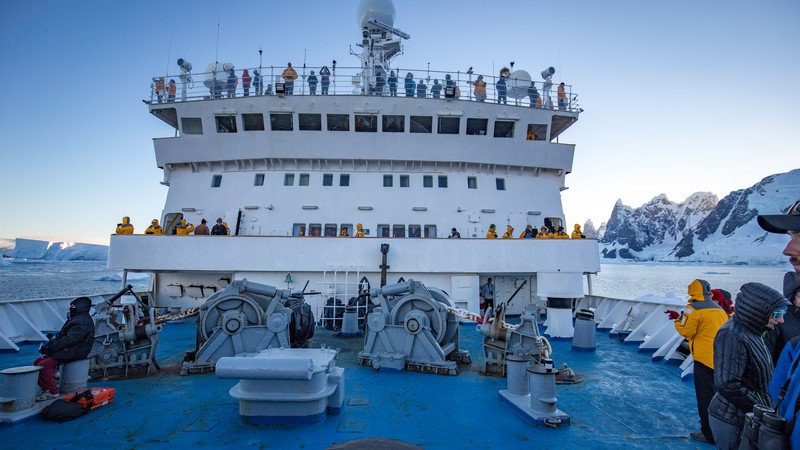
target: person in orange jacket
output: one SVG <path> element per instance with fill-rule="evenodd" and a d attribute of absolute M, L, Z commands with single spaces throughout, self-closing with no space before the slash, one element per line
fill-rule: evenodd
<path fill-rule="evenodd" d="M 122 223 L 117 224 L 116 228 L 115 233 L 119 235 L 124 234 L 130 235 L 134 233 L 134 226 L 130 223 L 130 219 L 127 215 L 122 218 Z"/>
<path fill-rule="evenodd" d="M 514 228 L 510 225 L 508 225 L 507 228 L 507 230 L 502 237 L 502 239 L 512 239 L 513 237 Z"/>
<path fill-rule="evenodd" d="M 583 233 L 579 224 L 575 224 L 574 226 L 574 230 L 571 235 L 572 240 L 573 239 L 583 239 L 587 237 L 583 234 Z"/>
<path fill-rule="evenodd" d="M 294 81 L 298 78 L 298 74 L 293 68 L 291 62 L 287 62 L 287 67 L 282 73 L 282 77 L 285 83 L 285 92 L 287 96 L 293 94 Z"/>
<path fill-rule="evenodd" d="M 486 235 L 486 238 L 491 239 L 495 239 L 499 236 L 498 235 L 496 231 L 496 227 L 495 224 L 491 224 L 488 231 Z"/>

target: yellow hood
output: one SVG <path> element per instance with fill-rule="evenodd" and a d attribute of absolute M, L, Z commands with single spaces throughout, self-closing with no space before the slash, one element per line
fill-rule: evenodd
<path fill-rule="evenodd" d="M 687 292 L 690 297 L 690 301 L 700 301 L 709 300 L 711 297 L 710 286 L 708 282 L 704 280 L 696 279 L 689 284 Z"/>

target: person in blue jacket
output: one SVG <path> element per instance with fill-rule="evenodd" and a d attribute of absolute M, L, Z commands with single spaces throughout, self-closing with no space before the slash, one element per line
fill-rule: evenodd
<path fill-rule="evenodd" d="M 405 81 L 404 80 L 405 96 L 408 97 L 414 97 L 416 88 L 416 83 L 411 72 L 406 74 Z"/>
<path fill-rule="evenodd" d="M 390 73 L 388 79 L 388 83 L 390 94 L 390 96 L 397 96 L 397 87 L 398 79 L 394 71 L 390 71 Z"/>
<path fill-rule="evenodd" d="M 497 99 L 497 103 L 507 104 L 507 84 L 504 76 L 502 74 L 496 83 Z"/>

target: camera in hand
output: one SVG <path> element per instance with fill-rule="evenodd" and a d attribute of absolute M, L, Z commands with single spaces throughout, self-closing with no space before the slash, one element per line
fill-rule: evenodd
<path fill-rule="evenodd" d="M 787 436 L 785 434 L 786 420 L 782 417 L 773 409 L 763 405 L 755 405 L 752 412 L 746 414 L 740 447 L 739 450 L 783 450 L 789 448 Z"/>

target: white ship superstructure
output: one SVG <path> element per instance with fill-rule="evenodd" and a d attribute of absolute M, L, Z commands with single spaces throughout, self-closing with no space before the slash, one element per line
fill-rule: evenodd
<path fill-rule="evenodd" d="M 365 276 L 373 287 L 380 283 L 381 244 L 388 244 L 388 281 L 413 278 L 448 291 L 457 305 L 477 312 L 480 286 L 490 276 L 496 280 L 498 301 L 504 301 L 525 282 L 508 309 L 518 313 L 530 301 L 583 298 L 583 274 L 599 272 L 597 241 L 588 239 L 517 239 L 526 226 L 572 229 L 564 220 L 560 196 L 572 167 L 575 145 L 558 142 L 559 135 L 577 120 L 580 112 L 570 86 L 564 100 L 541 98 L 541 104 L 529 104 L 530 76 L 523 71 L 508 72 L 509 104 L 497 103 L 496 77 L 486 76 L 488 99 L 480 103 L 472 92 L 478 74 L 401 69 L 391 63 L 407 34 L 393 28 L 394 8 L 390 2 L 363 1 L 360 7 L 362 31 L 360 67 L 344 68 L 329 64 L 332 74 L 328 95 L 311 94 L 307 81 L 312 69 L 320 79 L 319 66 L 299 68 L 293 95 L 274 95 L 282 86 L 281 67 L 261 66 L 264 90 L 273 94 L 243 96 L 241 71 L 235 70 L 239 85 L 233 98 L 225 98 L 213 85 L 228 76 L 217 62 L 205 77 L 210 83 L 183 84 L 173 102 L 153 95 L 148 110 L 177 130 L 174 137 L 154 138 L 156 160 L 169 191 L 160 220 L 169 234 L 182 218 L 197 226 L 204 217 L 211 227 L 219 216 L 230 225 L 231 236 L 176 236 L 112 235 L 109 268 L 152 273 L 154 302 L 159 306 L 195 306 L 232 280 L 242 278 L 281 287 L 308 288 L 323 293 L 307 300 L 319 306 L 330 296 L 346 300 L 356 294 L 359 283 Z M 428 78 L 426 97 L 405 97 L 404 76 L 410 71 L 416 80 Z M 514 228 L 514 239 L 485 239 L 491 223 L 501 236 L 509 225 Z M 433 98 L 429 88 L 435 78 L 444 87 L 449 74 L 452 90 L 443 89 L 440 98 Z M 393 70 L 398 76 L 397 96 L 392 96 L 386 79 Z M 363 225 L 365 238 L 337 237 L 343 228 L 353 237 L 358 223 Z M 460 232 L 462 239 L 447 239 L 452 227 Z M 534 83 L 541 96 L 545 91 L 542 81 Z"/>

